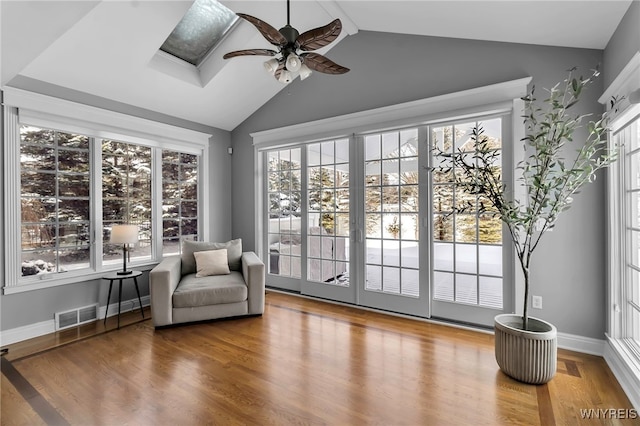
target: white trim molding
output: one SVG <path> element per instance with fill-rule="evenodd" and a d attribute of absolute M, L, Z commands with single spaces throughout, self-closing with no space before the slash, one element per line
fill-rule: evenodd
<path fill-rule="evenodd" d="M 191 147 L 201 148 L 208 145 L 211 134 L 201 132 L 124 114 L 36 93 L 10 87 L 3 88 L 4 96 L 4 104 L 18 108 L 20 118 L 41 125 L 49 127 L 64 124 L 66 131 L 79 131 L 95 137 L 119 139 L 124 136 L 128 141 L 142 143 L 146 141 L 153 141 L 154 145 L 167 144 L 168 149 L 175 149 L 177 142 L 182 148 Z M 100 135 L 95 132 L 96 128 L 100 129 Z"/>
<path fill-rule="evenodd" d="M 618 100 L 616 107 L 617 111 L 614 111 L 611 115 L 612 121 L 628 121 L 629 110 L 634 105 L 630 103 L 630 95 L 640 89 L 640 51 L 638 51 L 604 92 L 597 102 L 606 105 L 607 110 L 610 110 L 612 106 L 611 102 L 614 98 Z"/>
<path fill-rule="evenodd" d="M 615 339 L 608 338 L 604 348 L 604 359 L 619 383 L 635 409 L 640 411 L 640 368 L 636 359 L 631 355 L 626 347 L 619 341 Z"/>
<path fill-rule="evenodd" d="M 636 89 L 640 88 L 640 51 L 637 51 L 628 63 L 604 92 L 598 100 L 599 103 L 604 104 L 614 96 L 626 96 Z"/>
<path fill-rule="evenodd" d="M 38 337 L 56 332 L 55 319 L 49 320 L 1 331 L 0 332 L 0 347 L 5 347 L 9 345 L 33 338 Z M 118 302 L 99 307 L 96 321 L 104 321 L 106 311 L 109 317 L 117 315 L 118 309 Z M 121 313 L 129 312 L 139 308 L 139 304 L 137 298 L 121 301 Z M 150 306 L 150 296 L 145 296 L 141 298 L 142 307 Z M 151 318 L 145 315 L 145 319 Z"/>
<path fill-rule="evenodd" d="M 607 173 L 607 299 L 606 305 L 607 325 L 607 337 L 603 355 L 610 368 L 635 408 L 640 410 L 640 356 L 637 342 L 631 341 L 628 322 L 630 305 L 628 299 L 629 284 L 627 280 L 627 251 L 632 247 L 627 244 L 626 223 L 627 206 L 625 177 L 632 172 L 624 168 L 628 166 L 626 155 L 628 146 L 624 146 L 625 131 L 630 130 L 629 125 L 640 116 L 640 104 L 630 104 L 629 95 L 640 88 L 640 50 L 632 58 L 599 99 L 611 113 L 609 140 L 609 149 L 620 149 L 620 158 L 608 168 Z M 611 101 L 614 97 L 619 101 L 613 112 Z"/>
<path fill-rule="evenodd" d="M 478 115 L 479 107 L 485 115 L 512 109 L 513 99 L 518 99 L 526 94 L 527 87 L 533 78 L 527 77 L 519 79 L 404 103 L 295 125 L 251 133 L 254 145 L 267 145 L 275 143 L 281 145 L 303 141 L 307 142 L 327 138 L 343 137 L 355 133 L 384 130 L 388 128 L 437 122 L 439 120 L 449 120 Z"/>
<path fill-rule="evenodd" d="M 558 347 L 564 349 L 582 353 L 594 355 L 603 357 L 605 350 L 605 340 L 592 338 L 571 334 L 558 332 L 557 335 Z"/>

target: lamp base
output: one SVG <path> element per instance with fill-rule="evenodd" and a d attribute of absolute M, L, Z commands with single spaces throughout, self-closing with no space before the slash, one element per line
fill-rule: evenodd
<path fill-rule="evenodd" d="M 119 271 L 118 270 L 117 275 L 129 275 L 133 273 L 133 271 L 131 270 L 127 271 Z"/>

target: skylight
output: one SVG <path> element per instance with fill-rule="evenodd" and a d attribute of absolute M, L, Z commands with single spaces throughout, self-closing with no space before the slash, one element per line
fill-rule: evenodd
<path fill-rule="evenodd" d="M 163 51 L 181 59 L 195 66 L 199 65 L 220 41 L 238 19 L 234 12 L 215 0 L 196 0 L 160 48 Z"/>

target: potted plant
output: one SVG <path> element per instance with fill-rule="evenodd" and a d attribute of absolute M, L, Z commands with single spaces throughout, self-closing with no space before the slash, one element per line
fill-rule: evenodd
<path fill-rule="evenodd" d="M 434 155 L 443 159 L 443 163 L 433 169 L 449 172 L 452 165 L 456 172 L 453 179 L 457 187 L 484 200 L 478 208 L 480 212 L 494 212 L 504 223 L 512 240 L 524 279 L 523 315 L 506 314 L 495 316 L 495 350 L 497 363 L 506 374 L 520 381 L 537 384 L 548 382 L 555 375 L 557 359 L 557 330 L 551 323 L 529 316 L 530 271 L 533 254 L 543 235 L 555 225 L 560 214 L 570 208 L 574 196 L 586 184 L 594 181 L 599 170 L 608 166 L 616 159 L 616 150 L 608 150 L 606 136 L 607 113 L 603 114 L 596 120 L 588 121 L 586 140 L 574 140 L 574 133 L 590 115 L 572 115 L 572 107 L 578 103 L 584 90 L 600 73 L 596 70 L 586 78 L 573 76 L 575 69 L 571 69 L 565 80 L 549 90 L 548 98 L 539 104 L 534 96 L 534 88 L 524 97 L 525 159 L 518 164 L 519 176 L 516 180 L 523 185 L 526 196 L 521 200 L 517 200 L 502 181 L 499 166 L 499 152 L 492 148 L 481 127 L 473 128 L 472 141 L 477 148 L 472 152 L 458 151 L 452 154 L 434 148 Z M 565 157 L 574 151 L 570 158 Z"/>

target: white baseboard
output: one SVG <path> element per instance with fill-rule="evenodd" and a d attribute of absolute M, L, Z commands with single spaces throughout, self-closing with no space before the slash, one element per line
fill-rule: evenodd
<path fill-rule="evenodd" d="M 627 351 L 617 342 L 609 338 L 605 345 L 604 352 L 604 358 L 632 405 L 636 410 L 640 410 L 640 369 L 634 366 L 634 362 L 628 359 Z"/>
<path fill-rule="evenodd" d="M 0 332 L 0 346 L 3 347 L 15 343 L 55 332 L 55 319 L 48 320 L 36 323 L 3 331 Z"/>
<path fill-rule="evenodd" d="M 2 331 L 0 331 L 0 347 L 2 347 L 19 342 L 33 338 L 56 332 L 55 323 L 55 319 L 44 321 L 24 326 Z M 107 311 L 110 317 L 118 314 L 118 305 L 116 301 L 108 306 L 101 306 L 98 311 L 98 320 L 103 320 Z M 128 312 L 139 308 L 138 299 L 137 298 L 121 301 L 121 313 Z M 150 296 L 141 297 L 143 307 L 150 305 Z"/>
<path fill-rule="evenodd" d="M 121 302 L 121 313 L 129 312 L 140 308 L 137 298 L 126 300 Z M 118 303 L 113 303 L 108 306 L 108 317 L 110 317 L 118 314 Z M 107 308 L 106 306 L 101 306 L 99 310 L 98 318 L 104 319 Z M 150 305 L 150 296 L 141 297 L 142 306 L 144 307 Z"/>
<path fill-rule="evenodd" d="M 571 350 L 577 352 L 600 356 L 604 356 L 605 344 L 605 340 L 597 339 L 581 336 L 558 332 L 557 337 L 558 347 L 564 349 Z"/>

